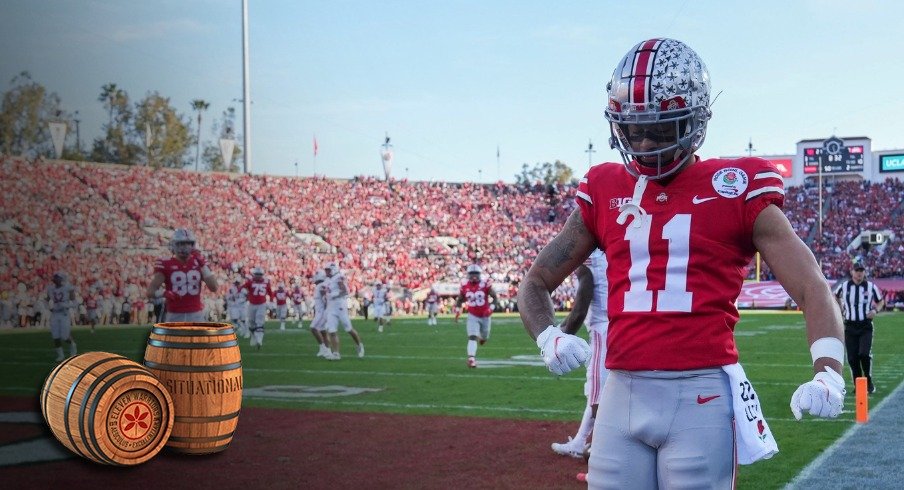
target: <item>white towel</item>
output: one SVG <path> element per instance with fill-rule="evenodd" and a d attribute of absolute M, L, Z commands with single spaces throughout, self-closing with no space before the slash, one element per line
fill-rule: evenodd
<path fill-rule="evenodd" d="M 746 465 L 754 463 L 759 460 L 770 458 L 779 451 L 775 440 L 768 424 L 762 414 L 759 398 L 740 364 L 721 366 L 728 375 L 731 383 L 736 433 L 738 463 Z"/>

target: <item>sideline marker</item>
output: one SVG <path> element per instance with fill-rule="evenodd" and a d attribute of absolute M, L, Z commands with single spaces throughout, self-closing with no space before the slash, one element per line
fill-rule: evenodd
<path fill-rule="evenodd" d="M 855 381 L 855 402 L 856 406 L 855 411 L 857 423 L 863 424 L 868 422 L 868 400 L 867 377 L 858 377 Z"/>

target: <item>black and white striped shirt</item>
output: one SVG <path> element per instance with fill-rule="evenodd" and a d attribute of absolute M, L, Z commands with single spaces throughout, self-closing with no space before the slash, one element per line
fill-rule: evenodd
<path fill-rule="evenodd" d="M 867 315 L 872 308 L 874 303 L 880 302 L 882 298 L 882 294 L 876 285 L 870 281 L 864 280 L 860 284 L 856 284 L 851 278 L 838 284 L 834 291 L 835 296 L 838 297 L 843 307 L 844 317 L 846 321 L 863 321 L 868 320 Z"/>

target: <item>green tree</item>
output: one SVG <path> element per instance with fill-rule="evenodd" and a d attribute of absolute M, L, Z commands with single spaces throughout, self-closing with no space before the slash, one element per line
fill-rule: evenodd
<path fill-rule="evenodd" d="M 134 125 L 135 115 L 130 102 L 130 98 L 127 93 L 111 83 L 103 86 L 98 100 L 103 102 L 109 111 L 109 122 L 104 128 L 104 135 L 94 139 L 91 157 L 93 161 L 127 164 L 138 164 L 141 149 Z"/>
<path fill-rule="evenodd" d="M 152 92 L 135 105 L 135 115 L 134 126 L 136 135 L 145 143 L 143 152 L 146 157 L 146 162 L 155 167 L 182 168 L 188 163 L 185 158 L 189 147 L 195 142 L 190 132 L 190 124 L 170 105 L 170 99 L 162 96 L 156 92 Z"/>
<path fill-rule="evenodd" d="M 537 182 L 539 182 L 545 185 L 558 184 L 576 183 L 573 171 L 569 166 L 560 160 L 557 160 L 553 163 L 538 163 L 531 167 L 526 163 L 522 165 L 522 171 L 515 175 L 516 183 L 520 185 L 532 185 Z"/>
<path fill-rule="evenodd" d="M 234 107 L 229 107 L 222 113 L 221 118 L 213 123 L 211 131 L 215 138 L 214 144 L 209 142 L 204 145 L 202 159 L 207 170 L 214 171 L 238 172 L 241 168 L 239 163 L 242 152 L 238 143 L 235 147 L 232 160 L 228 166 L 225 165 L 219 147 L 219 139 L 240 139 L 234 131 L 236 115 Z"/>
<path fill-rule="evenodd" d="M 197 132 L 196 152 L 195 167 L 195 171 L 199 170 L 201 142 L 201 133 L 202 113 L 208 109 L 210 104 L 202 99 L 196 99 L 191 102 L 193 110 L 197 111 L 197 125 L 198 123 Z"/>
<path fill-rule="evenodd" d="M 53 147 L 48 126 L 50 120 L 66 119 L 60 108 L 60 99 L 57 94 L 48 92 L 45 87 L 33 80 L 28 72 L 24 71 L 11 80 L 11 87 L 3 96 L 2 105 L 0 105 L 0 153 L 33 157 L 40 155 L 52 155 Z"/>

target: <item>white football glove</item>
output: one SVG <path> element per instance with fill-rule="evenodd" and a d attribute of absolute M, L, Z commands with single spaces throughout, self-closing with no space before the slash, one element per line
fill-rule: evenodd
<path fill-rule="evenodd" d="M 825 371 L 817 373 L 812 381 L 805 383 L 797 388 L 792 396 L 790 406 L 795 419 L 801 420 L 803 411 L 808 411 L 811 415 L 824 418 L 835 418 L 841 413 L 846 392 L 844 378 L 827 365 Z"/>
<path fill-rule="evenodd" d="M 537 337 L 537 343 L 544 361 L 550 371 L 557 375 L 563 375 L 584 364 L 589 360 L 591 352 L 589 344 L 581 337 L 564 333 L 556 326 L 551 325 Z"/>

